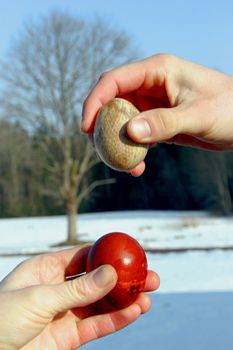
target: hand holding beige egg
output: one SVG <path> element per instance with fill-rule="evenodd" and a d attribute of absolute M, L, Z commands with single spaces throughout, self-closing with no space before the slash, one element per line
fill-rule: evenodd
<path fill-rule="evenodd" d="M 126 127 L 129 120 L 140 113 L 138 109 L 133 104 L 122 98 L 114 98 L 102 107 L 98 115 L 94 131 L 94 145 L 99 156 L 107 165 L 116 170 L 123 171 L 129 171 L 135 168 L 138 164 L 144 160 L 148 150 L 148 144 L 138 144 L 128 137 Z"/>

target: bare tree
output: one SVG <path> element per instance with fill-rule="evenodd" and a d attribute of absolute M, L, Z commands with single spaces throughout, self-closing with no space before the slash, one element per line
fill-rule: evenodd
<path fill-rule="evenodd" d="M 54 12 L 36 22 L 28 23 L 12 44 L 5 63 L 2 63 L 0 76 L 3 87 L 1 105 L 3 110 L 2 114 L 17 120 L 31 133 L 40 132 L 41 137 L 37 140 L 47 155 L 47 163 L 43 165 L 50 176 L 42 192 L 59 200 L 65 201 L 68 215 L 68 242 L 73 243 L 77 242 L 76 214 L 82 201 L 99 185 L 112 183 L 113 179 L 98 179 L 88 182 L 88 172 L 98 161 L 90 144 L 80 131 L 80 119 L 82 104 L 86 95 L 100 74 L 114 66 L 130 61 L 136 57 L 135 50 L 131 47 L 130 40 L 125 33 L 110 27 L 99 19 L 89 22 L 61 12 Z"/>

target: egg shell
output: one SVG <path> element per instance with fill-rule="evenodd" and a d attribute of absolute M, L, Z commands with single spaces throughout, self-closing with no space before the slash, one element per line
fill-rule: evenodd
<path fill-rule="evenodd" d="M 144 289 L 147 273 L 147 260 L 145 252 L 139 243 L 132 237 L 127 234 L 120 232 L 113 232 L 103 236 L 97 240 L 90 250 L 87 259 L 87 272 L 88 272 L 104 264 L 109 264 L 113 266 L 117 272 L 118 278 L 116 286 L 98 303 L 98 308 L 105 311 L 111 311 L 115 309 L 121 309 L 128 306 L 133 303 Z"/>

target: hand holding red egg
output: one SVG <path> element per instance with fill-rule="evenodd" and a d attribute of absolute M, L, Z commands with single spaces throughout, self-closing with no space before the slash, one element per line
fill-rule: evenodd
<path fill-rule="evenodd" d="M 101 265 L 108 264 L 112 265 L 115 269 L 118 276 L 118 280 L 116 285 L 108 295 L 103 299 L 97 303 L 98 309 L 99 311 L 104 312 L 125 308 L 135 302 L 139 295 L 144 290 L 147 274 L 147 261 L 145 253 L 143 249 L 135 239 L 124 233 L 114 232 L 105 235 L 95 242 L 95 243 L 90 250 L 87 259 L 87 273 Z"/>

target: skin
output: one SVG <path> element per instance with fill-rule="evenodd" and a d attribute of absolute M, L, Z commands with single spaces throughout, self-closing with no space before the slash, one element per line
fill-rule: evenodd
<path fill-rule="evenodd" d="M 65 277 L 85 271 L 86 261 L 89 247 L 84 246 L 78 248 L 70 249 L 55 253 L 40 255 L 23 262 L 12 271 L 0 284 L 0 350 L 7 350 L 39 350 L 43 349 L 56 350 L 72 350 L 91 340 L 102 337 L 121 329 L 134 321 L 142 314 L 150 310 L 151 302 L 149 296 L 142 293 L 134 304 L 122 310 L 100 315 L 96 314 L 93 303 L 103 297 L 115 286 L 117 279 L 116 271 L 109 265 L 104 265 L 93 271 L 81 277 L 66 282 Z M 155 273 L 149 270 L 146 282 L 145 291 L 153 291 L 159 287 L 159 276 Z"/>
<path fill-rule="evenodd" d="M 119 67 L 103 74 L 88 96 L 83 107 L 82 129 L 85 133 L 92 134 L 99 109 L 111 99 L 117 97 L 122 97 L 134 103 L 141 113 L 129 122 L 127 126 L 128 136 L 138 143 L 149 143 L 153 145 L 159 142 L 172 143 L 215 151 L 233 150 L 233 78 L 217 71 L 212 70 L 197 64 L 183 60 L 171 55 L 159 54 L 135 63 Z M 135 176 L 140 176 L 146 167 L 143 161 L 130 173 Z"/>

